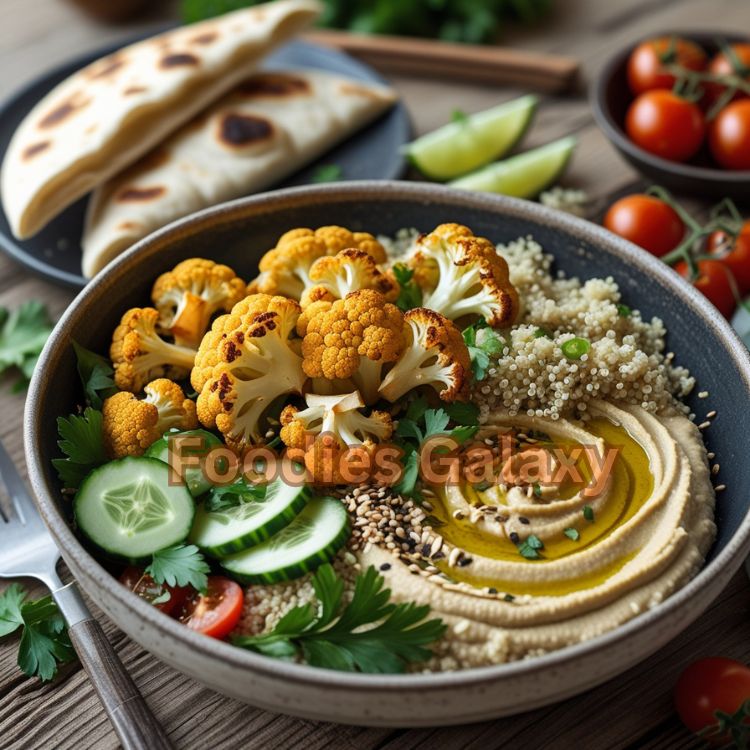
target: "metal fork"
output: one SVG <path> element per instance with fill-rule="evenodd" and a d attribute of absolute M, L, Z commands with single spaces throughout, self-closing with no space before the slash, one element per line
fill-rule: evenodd
<path fill-rule="evenodd" d="M 154 717 L 105 635 L 100 625 L 92 616 L 74 583 L 63 585 L 55 569 L 60 557 L 59 550 L 36 509 L 21 477 L 4 447 L 0 443 L 0 479 L 7 489 L 11 500 L 12 516 L 7 518 L 0 506 L 0 578 L 31 577 L 37 579 L 47 586 L 67 623 L 70 639 L 99 697 L 121 743 L 126 750 L 166 750 L 172 747 L 164 731 Z"/>

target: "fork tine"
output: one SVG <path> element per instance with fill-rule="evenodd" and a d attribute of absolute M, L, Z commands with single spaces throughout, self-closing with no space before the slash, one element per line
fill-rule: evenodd
<path fill-rule="evenodd" d="M 33 525 L 42 525 L 41 519 L 37 511 L 22 479 L 10 456 L 4 446 L 0 442 L 0 477 L 8 491 L 16 514 L 21 523 L 26 526 Z M 3 512 L 6 523 L 10 520 Z"/>

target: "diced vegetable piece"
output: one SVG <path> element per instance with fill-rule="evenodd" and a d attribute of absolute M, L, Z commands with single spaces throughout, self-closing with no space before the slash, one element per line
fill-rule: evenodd
<path fill-rule="evenodd" d="M 92 471 L 83 482 L 74 500 L 74 514 L 79 529 L 94 544 L 108 554 L 135 564 L 147 561 L 154 552 L 182 542 L 188 536 L 195 513 L 194 501 L 184 484 L 169 483 L 169 466 L 162 462 L 148 457 L 127 457 L 106 464 Z"/>

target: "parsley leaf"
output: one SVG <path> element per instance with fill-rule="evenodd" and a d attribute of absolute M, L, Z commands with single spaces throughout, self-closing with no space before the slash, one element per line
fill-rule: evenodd
<path fill-rule="evenodd" d="M 85 348 L 73 341 L 73 346 L 76 356 L 78 373 L 84 388 L 87 404 L 95 409 L 101 409 L 103 400 L 117 392 L 113 377 L 114 371 L 109 360 Z"/>
<path fill-rule="evenodd" d="M 6 308 L 0 308 L 0 375 L 14 368 L 19 376 L 13 388 L 14 391 L 21 391 L 26 388 L 43 347 L 53 328 L 46 306 L 37 301 L 28 300 L 11 312 Z"/>
<path fill-rule="evenodd" d="M 403 496 L 412 496 L 415 492 L 416 483 L 419 477 L 419 452 L 410 445 L 402 460 L 402 472 L 400 481 L 393 487 L 394 492 Z"/>
<path fill-rule="evenodd" d="M 205 503 L 205 509 L 209 512 L 216 512 L 237 507 L 245 503 L 264 499 L 266 492 L 266 485 L 249 484 L 242 475 L 238 480 L 230 484 L 212 487 Z"/>
<path fill-rule="evenodd" d="M 478 426 L 479 422 L 478 418 L 479 414 L 479 408 L 473 402 L 454 402 L 452 403 L 446 403 L 443 408 L 453 422 L 463 426 Z"/>
<path fill-rule="evenodd" d="M 565 536 L 574 541 L 579 541 L 580 535 L 577 529 L 570 527 L 563 530 L 565 535 Z"/>
<path fill-rule="evenodd" d="M 543 542 L 536 536 L 532 534 L 528 536 L 525 540 L 521 542 L 518 546 L 519 553 L 524 557 L 528 559 L 538 559 L 542 557 L 539 551 L 544 548 Z"/>
<path fill-rule="evenodd" d="M 53 459 L 52 463 L 64 485 L 69 488 L 78 488 L 83 480 L 90 471 L 108 461 L 104 448 L 102 432 L 102 413 L 88 406 L 82 415 L 73 415 L 57 418 L 57 425 L 60 438 L 57 445 L 66 457 Z"/>
<path fill-rule="evenodd" d="M 467 124 L 469 120 L 469 117 L 466 112 L 460 109 L 454 109 L 451 114 L 451 121 L 455 123 L 459 123 L 463 125 Z"/>
<path fill-rule="evenodd" d="M 494 331 L 489 328 L 483 319 L 464 330 L 462 334 L 470 354 L 472 371 L 476 380 L 480 381 L 485 378 L 490 362 L 490 357 L 501 354 L 506 345 L 505 340 Z M 483 335 L 481 342 L 478 341 L 477 332 L 481 329 L 487 329 Z"/>
<path fill-rule="evenodd" d="M 617 304 L 617 308 L 618 316 L 625 318 L 630 317 L 632 313 L 632 309 L 628 306 L 624 304 Z"/>
<path fill-rule="evenodd" d="M 413 280 L 414 270 L 401 263 L 396 263 L 392 268 L 393 273 L 399 285 L 399 294 L 395 304 L 404 312 L 420 306 L 423 300 L 422 291 L 418 284 Z"/>
<path fill-rule="evenodd" d="M 0 636 L 8 635 L 22 626 L 22 630 L 17 661 L 21 670 L 29 676 L 37 676 L 43 681 L 51 680 L 57 673 L 58 664 L 70 662 L 75 658 L 75 653 L 70 642 L 63 618 L 51 597 L 47 596 L 35 601 L 27 601 L 24 589 L 19 584 L 11 584 L 0 597 Z"/>
<path fill-rule="evenodd" d="M 314 183 L 320 183 L 333 182 L 341 180 L 343 176 L 343 169 L 338 164 L 325 164 L 317 168 L 311 180 Z"/>
<path fill-rule="evenodd" d="M 442 409 L 427 409 L 424 414 L 424 422 L 425 426 L 424 435 L 425 438 L 444 433 L 449 423 L 450 419 L 449 415 Z"/>
<path fill-rule="evenodd" d="M 589 505 L 584 505 L 582 510 L 584 518 L 589 522 L 593 522 L 595 519 L 594 512 L 593 508 Z"/>
<path fill-rule="evenodd" d="M 293 608 L 282 618 L 272 632 L 258 636 L 241 636 L 234 639 L 233 644 L 279 658 L 291 658 L 301 653 L 307 663 L 313 666 L 344 671 L 372 673 L 402 673 L 409 663 L 425 661 L 432 656 L 432 651 L 425 647 L 442 636 L 447 626 L 439 619 L 426 620 L 430 606 L 418 606 L 413 603 L 391 604 L 389 589 L 384 588 L 384 580 L 372 566 L 356 578 L 354 595 L 350 602 L 342 608 L 344 584 L 336 575 L 330 563 L 318 568 L 313 578 L 313 584 L 319 606 L 317 615 L 310 604 Z"/>
<path fill-rule="evenodd" d="M 151 564 L 145 569 L 145 573 L 149 574 L 157 584 L 165 584 L 169 586 L 191 586 L 204 594 L 207 588 L 207 575 L 211 570 L 196 545 L 187 545 L 181 544 L 158 551 L 153 554 Z"/>

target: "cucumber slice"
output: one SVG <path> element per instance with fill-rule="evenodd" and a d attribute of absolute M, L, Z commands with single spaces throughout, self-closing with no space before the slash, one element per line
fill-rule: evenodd
<path fill-rule="evenodd" d="M 195 513 L 195 502 L 184 484 L 169 483 L 169 466 L 162 462 L 148 457 L 128 457 L 108 463 L 92 471 L 86 478 L 75 496 L 74 513 L 78 527 L 91 542 L 108 554 L 136 564 L 148 560 L 154 552 L 179 543 L 187 538 Z"/>
<path fill-rule="evenodd" d="M 297 578 L 331 560 L 340 547 L 345 543 L 350 534 L 348 513 L 341 502 L 331 497 L 317 497 L 312 499 L 292 522 L 266 542 L 226 558 L 221 563 L 228 573 L 245 583 L 274 583 Z"/>
<path fill-rule="evenodd" d="M 191 541 L 207 553 L 217 557 L 222 557 L 261 543 L 292 522 L 305 506 L 311 495 L 309 488 L 302 486 L 291 486 L 279 478 L 268 485 L 264 498 L 249 500 L 235 507 L 212 512 L 206 511 L 204 503 L 199 506 L 190 536 Z"/>
<path fill-rule="evenodd" d="M 169 432 L 150 446 L 145 455 L 159 460 L 165 463 L 170 464 L 170 441 L 174 450 L 175 443 L 171 441 L 176 437 L 199 438 L 203 441 L 200 447 L 190 448 L 184 445 L 181 453 L 185 456 L 196 456 L 202 460 L 213 448 L 223 448 L 224 444 L 215 434 L 197 428 L 196 430 Z M 212 485 L 201 466 L 190 466 L 185 469 L 183 479 L 192 496 L 197 497 L 208 491 Z M 222 471 L 221 466 L 217 470 Z M 175 463 L 177 469 L 179 465 Z"/>
<path fill-rule="evenodd" d="M 489 165 L 484 168 L 450 183 L 454 187 L 477 191 L 493 192 L 520 198 L 532 198 L 558 179 L 565 169 L 576 144 L 575 137 L 569 136 L 529 151 L 521 153 L 506 160 Z"/>
<path fill-rule="evenodd" d="M 452 122 L 415 140 L 406 146 L 406 153 L 410 160 L 423 174 L 432 179 L 444 181 L 472 171 L 487 163 L 500 158 L 518 143 L 525 133 L 532 120 L 538 101 L 537 97 L 528 95 L 469 116 L 459 122 Z"/>

